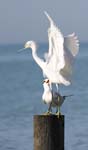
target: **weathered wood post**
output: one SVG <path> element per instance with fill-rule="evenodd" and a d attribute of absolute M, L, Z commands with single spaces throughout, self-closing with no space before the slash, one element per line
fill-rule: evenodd
<path fill-rule="evenodd" d="M 64 150 L 64 117 L 63 115 L 58 118 L 56 115 L 35 115 L 34 118 L 34 150 Z"/>

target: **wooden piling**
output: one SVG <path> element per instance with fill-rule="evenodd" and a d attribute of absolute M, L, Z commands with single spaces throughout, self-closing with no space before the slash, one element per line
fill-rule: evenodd
<path fill-rule="evenodd" d="M 64 117 L 63 115 L 58 118 L 56 115 L 35 115 L 34 118 L 34 150 L 64 150 Z"/>

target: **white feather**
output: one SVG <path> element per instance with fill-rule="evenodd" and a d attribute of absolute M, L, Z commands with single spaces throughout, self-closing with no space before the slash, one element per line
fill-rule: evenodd
<path fill-rule="evenodd" d="M 30 48 L 32 49 L 32 53 L 33 57 L 36 62 L 40 67 L 42 70 L 44 74 L 50 81 L 50 83 L 61 84 L 63 84 L 67 86 L 71 83 L 70 82 L 69 78 L 71 74 L 72 70 L 72 64 L 73 56 L 77 56 L 76 55 L 78 51 L 78 41 L 75 35 L 70 35 L 64 38 L 63 35 L 60 30 L 55 24 L 53 20 L 51 18 L 47 12 L 45 12 L 45 14 L 47 17 L 50 23 L 50 26 L 48 30 L 49 45 L 49 49 L 47 54 L 46 55 L 45 61 L 37 56 L 36 49 L 37 48 L 35 42 L 33 41 L 29 41 L 25 44 L 25 48 Z"/>
<path fill-rule="evenodd" d="M 79 42 L 77 36 L 76 37 L 75 33 L 73 33 L 69 35 L 64 38 L 64 48 L 69 50 L 71 52 L 73 56 L 76 56 L 79 50 Z"/>

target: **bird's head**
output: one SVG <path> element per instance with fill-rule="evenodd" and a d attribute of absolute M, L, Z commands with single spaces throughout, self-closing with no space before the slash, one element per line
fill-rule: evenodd
<path fill-rule="evenodd" d="M 45 79 L 44 81 L 43 79 L 43 86 L 46 87 L 50 87 L 50 83 L 49 79 Z"/>
<path fill-rule="evenodd" d="M 50 83 L 49 79 L 45 79 L 43 82 L 44 91 L 45 90 L 47 91 L 50 90 Z"/>
<path fill-rule="evenodd" d="M 50 84 L 50 83 L 49 79 L 45 79 L 43 82 L 43 84 L 51 85 Z"/>
<path fill-rule="evenodd" d="M 30 48 L 34 50 L 36 49 L 36 43 L 33 41 L 27 41 L 24 46 L 25 50 L 26 48 Z"/>
<path fill-rule="evenodd" d="M 28 48 L 31 48 L 33 51 L 34 53 L 36 50 L 37 46 L 35 42 L 33 41 L 27 41 L 24 46 L 24 48 L 18 50 L 18 52 L 20 52 Z"/>

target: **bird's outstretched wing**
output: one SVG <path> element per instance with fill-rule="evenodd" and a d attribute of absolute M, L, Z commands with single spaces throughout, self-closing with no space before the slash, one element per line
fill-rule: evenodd
<path fill-rule="evenodd" d="M 48 30 L 49 45 L 49 50 L 47 56 L 46 54 L 47 58 L 46 56 L 47 61 L 46 59 L 47 63 L 48 61 L 52 61 L 52 64 L 54 64 L 54 69 L 56 66 L 57 71 L 59 71 L 63 68 L 65 64 L 64 57 L 64 45 L 63 47 L 64 40 L 63 36 L 61 32 L 55 24 L 53 20 L 51 18 L 47 12 L 44 12 L 48 19 L 50 23 L 50 26 Z"/>
<path fill-rule="evenodd" d="M 79 42 L 77 36 L 76 37 L 75 33 L 73 33 L 65 37 L 64 38 L 64 44 L 65 56 L 64 54 L 65 61 L 65 65 L 63 69 L 62 68 L 61 73 L 66 79 L 71 80 L 72 71 L 73 69 L 73 65 L 74 59 L 77 54 L 79 50 Z"/>
<path fill-rule="evenodd" d="M 77 37 L 74 33 L 69 35 L 65 37 L 64 38 L 59 28 L 57 27 L 52 19 L 46 11 L 45 14 L 47 17 L 50 23 L 50 26 L 48 30 L 49 46 L 49 50 L 46 56 L 48 57 L 46 57 L 46 61 L 48 65 L 48 67 L 47 68 L 53 72 L 55 73 L 53 74 L 57 74 L 57 71 L 63 78 L 64 76 L 64 79 L 70 83 L 71 79 L 70 81 L 72 73 L 72 69 L 74 58 L 77 54 L 79 49 L 79 42 Z"/>
<path fill-rule="evenodd" d="M 79 42 L 77 36 L 76 37 L 75 33 L 73 33 L 65 37 L 64 38 L 64 48 L 69 50 L 72 54 L 74 56 L 76 56 L 79 50 Z"/>

